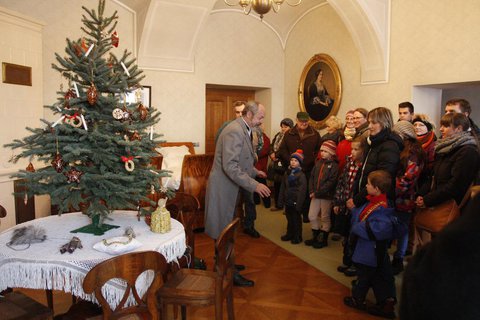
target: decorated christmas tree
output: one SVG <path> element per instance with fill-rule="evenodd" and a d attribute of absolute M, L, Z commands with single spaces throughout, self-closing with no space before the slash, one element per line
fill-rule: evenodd
<path fill-rule="evenodd" d="M 49 107 L 58 118 L 53 122 L 41 120 L 44 124 L 42 128 L 27 128 L 32 134 L 22 139 L 16 140 L 5 146 L 21 150 L 12 161 L 22 158 L 36 158 L 47 165 L 36 170 L 30 165 L 13 176 L 24 180 L 28 195 L 50 194 L 52 204 L 58 207 L 59 213 L 74 210 L 83 211 L 105 228 L 104 220 L 113 209 L 137 209 L 142 202 L 149 202 L 147 196 L 150 192 L 160 189 L 160 178 L 168 174 L 153 170 L 149 165 L 152 157 L 156 155 L 154 148 L 158 143 L 159 135 L 154 133 L 153 127 L 159 120 L 159 113 L 151 106 L 145 106 L 138 102 L 127 102 L 127 94 L 141 88 L 140 81 L 144 78 L 127 49 L 118 59 L 112 52 L 119 42 L 119 38 L 115 30 L 118 18 L 117 11 L 110 17 L 104 16 L 105 0 L 99 0 L 98 12 L 82 7 L 85 12 L 82 17 L 84 37 L 75 41 L 67 39 L 66 54 L 65 58 L 56 53 L 57 64 L 51 66 L 69 81 L 69 89 L 59 91 L 58 101 Z"/>

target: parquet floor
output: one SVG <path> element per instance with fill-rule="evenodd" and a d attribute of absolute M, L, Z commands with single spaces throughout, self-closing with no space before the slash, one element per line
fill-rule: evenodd
<path fill-rule="evenodd" d="M 255 281 L 255 286 L 251 288 L 245 288 L 235 287 L 234 292 L 235 312 L 236 320 L 303 320 L 378 319 L 367 314 L 347 307 L 343 305 L 343 297 L 349 294 L 349 289 L 267 239 L 263 237 L 256 239 L 247 236 L 240 232 L 237 237 L 236 248 L 236 262 L 247 266 L 246 270 L 242 272 L 244 276 Z M 204 234 L 196 234 L 196 255 L 206 260 L 208 268 L 212 268 L 214 251 L 213 241 Z M 188 308 L 188 320 L 214 320 L 214 306 L 202 308 Z M 71 302 L 70 295 L 60 292 L 54 292 L 55 314 L 66 312 Z M 28 295 L 45 304 L 44 291 L 34 290 L 24 290 Z M 169 319 L 173 319 L 173 315 L 169 312 Z"/>

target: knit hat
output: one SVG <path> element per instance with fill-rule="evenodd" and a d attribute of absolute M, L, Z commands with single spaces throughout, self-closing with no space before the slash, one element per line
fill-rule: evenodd
<path fill-rule="evenodd" d="M 408 138 L 415 139 L 417 138 L 413 124 L 408 121 L 404 120 L 399 120 L 401 121 L 396 122 L 393 127 L 393 131 L 398 134 L 399 134 L 402 139 Z"/>
<path fill-rule="evenodd" d="M 291 128 L 293 128 L 294 124 L 293 120 L 289 118 L 284 118 L 280 123 L 280 125 L 285 125 Z"/>
<path fill-rule="evenodd" d="M 327 140 L 323 142 L 320 148 L 320 150 L 326 151 L 327 152 L 333 156 L 336 155 L 336 147 L 337 147 L 336 143 L 332 140 Z"/>
<path fill-rule="evenodd" d="M 297 149 L 296 152 L 292 153 L 290 158 L 294 158 L 298 160 L 300 164 L 302 164 L 304 159 L 303 150 L 299 149 Z"/>
<path fill-rule="evenodd" d="M 429 132 L 433 130 L 433 125 L 424 117 L 416 116 L 412 121 L 413 125 L 416 122 L 420 122 L 424 124 Z"/>
<path fill-rule="evenodd" d="M 296 118 L 300 121 L 308 121 L 310 118 L 309 114 L 306 112 L 298 112 L 296 116 Z"/>

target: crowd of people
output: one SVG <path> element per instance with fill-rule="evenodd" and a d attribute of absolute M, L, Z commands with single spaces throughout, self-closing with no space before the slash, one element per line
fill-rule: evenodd
<path fill-rule="evenodd" d="M 283 211 L 286 218 L 286 232 L 279 238 L 297 245 L 302 243 L 315 249 L 327 248 L 329 240 L 343 240 L 343 256 L 337 271 L 358 278 L 352 282 L 352 294 L 343 300 L 347 306 L 366 311 L 371 314 L 387 318 L 395 318 L 394 306 L 397 302 L 394 277 L 403 271 L 406 258 L 437 235 L 415 226 L 414 215 L 418 208 L 434 207 L 451 198 L 459 205 L 472 184 L 476 183 L 480 165 L 480 152 L 478 138 L 480 130 L 470 117 L 472 110 L 466 99 L 452 99 L 445 103 L 445 112 L 439 123 L 439 138 L 435 133 L 435 125 L 426 114 L 416 114 L 410 101 L 398 104 L 398 119 L 395 123 L 391 109 L 380 107 L 372 109 L 357 108 L 346 113 L 344 126 L 335 115 L 326 119 L 326 133 L 322 136 L 310 123 L 309 112 L 298 112 L 295 121 L 287 117 L 280 122 L 280 130 L 271 141 L 262 129 L 265 108 L 257 102 L 244 103 L 243 115 L 220 131 L 216 148 L 215 161 L 207 188 L 206 231 L 213 239 L 233 218 L 235 205 L 243 198 L 245 210 L 245 233 L 253 237 L 260 236 L 253 223 L 256 212 L 252 213 L 250 202 L 259 204 L 262 197 L 264 206 L 272 211 Z M 311 236 L 304 240 L 302 232 L 302 222 L 311 224 Z M 376 304 L 367 304 L 366 295 L 372 287 L 376 300 Z M 254 285 L 250 280 L 239 278 L 239 285 Z M 393 260 L 388 251 L 393 245 Z M 255 200 L 250 200 L 252 193 L 256 193 Z M 273 188 L 273 202 L 269 199 Z"/>

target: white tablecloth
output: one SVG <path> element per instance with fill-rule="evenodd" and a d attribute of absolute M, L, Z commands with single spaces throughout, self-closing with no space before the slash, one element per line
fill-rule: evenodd
<path fill-rule="evenodd" d="M 172 218 L 172 230 L 166 234 L 152 233 L 141 217 L 139 222 L 134 211 L 117 211 L 108 216 L 113 220 L 106 220 L 105 223 L 120 226 L 120 228 L 112 229 L 100 236 L 82 233 L 70 233 L 70 231 L 90 223 L 90 218 L 80 213 L 73 213 L 51 216 L 30 221 L 11 228 L 0 234 L 0 292 L 8 287 L 61 290 L 72 294 L 86 300 L 95 301 L 94 296 L 85 294 L 82 287 L 84 277 L 96 264 L 113 256 L 97 251 L 92 248 L 94 244 L 105 239 L 123 235 L 126 227 L 132 227 L 136 235 L 136 239 L 141 242 L 142 246 L 134 251 L 142 251 L 153 250 L 162 253 L 169 262 L 181 257 L 186 248 L 184 227 L 180 223 Z M 26 250 L 15 251 L 6 245 L 10 240 L 14 229 L 30 225 L 45 228 L 47 239 L 43 242 L 31 244 Z M 112 281 L 103 287 L 105 294 L 110 304 L 114 306 L 120 301 L 123 290 L 121 282 L 117 281 Z M 74 236 L 79 237 L 83 245 L 83 249 L 76 249 L 72 254 L 59 252 L 59 248 Z M 137 281 L 137 287 L 141 295 L 152 281 L 152 272 Z M 28 246 L 19 246 L 18 249 L 23 249 Z"/>

